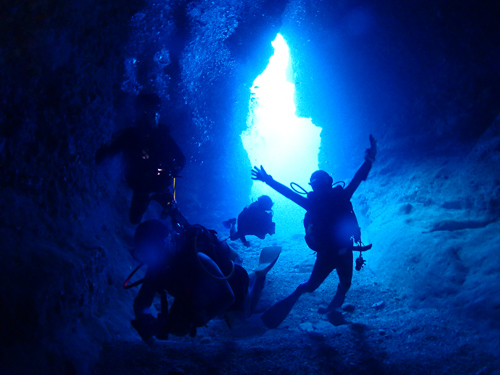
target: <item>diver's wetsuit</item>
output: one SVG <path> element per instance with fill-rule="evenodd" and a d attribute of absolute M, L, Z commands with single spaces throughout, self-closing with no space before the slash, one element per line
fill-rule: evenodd
<path fill-rule="evenodd" d="M 328 307 L 328 311 L 341 307 L 345 299 L 345 296 L 350 287 L 353 273 L 353 257 L 352 250 L 345 249 L 346 243 L 343 244 L 330 242 L 317 251 L 317 257 L 311 274 L 309 280 L 301 284 L 293 293 L 299 296 L 307 292 L 312 292 L 317 289 L 331 272 L 336 268 L 339 279 L 339 283 L 336 294 Z M 296 193 L 287 187 L 271 178 L 266 183 L 275 190 L 299 205 L 309 212 L 318 211 L 317 205 L 323 202 L 323 206 L 319 210 L 327 211 L 336 208 L 331 206 L 325 206 L 325 202 L 328 202 L 328 196 L 320 196 L 313 192 L 306 197 Z M 370 161 L 366 160 L 358 170 L 350 183 L 342 191 L 341 201 L 349 202 L 352 196 L 362 181 L 366 180 L 372 165 Z"/>
<path fill-rule="evenodd" d="M 171 203 L 173 197 L 169 189 L 173 179 L 184 167 L 186 160 L 181 150 L 171 136 L 167 126 L 161 124 L 153 128 L 139 127 L 133 127 L 125 130 L 120 134 L 108 145 L 102 147 L 96 155 L 96 163 L 100 163 L 105 159 L 123 152 L 126 165 L 125 175 L 128 186 L 134 191 L 130 210 L 130 223 L 138 224 L 147 208 L 151 199 L 157 200 L 164 208 Z M 154 193 L 153 197 L 149 196 Z"/>
<path fill-rule="evenodd" d="M 154 319 L 148 311 L 156 294 L 162 295 L 162 311 L 158 325 L 164 334 L 171 334 L 183 336 L 204 325 L 234 304 L 237 300 L 241 300 L 245 296 L 239 296 L 240 289 L 226 280 L 222 280 L 225 276 L 232 275 L 231 279 L 244 282 L 249 277 L 241 266 L 234 265 L 234 272 L 231 260 L 232 254 L 226 243 L 219 243 L 211 246 L 209 237 L 203 235 L 199 226 L 189 226 L 177 237 L 175 246 L 168 243 L 164 259 L 149 265 L 141 288 L 134 301 L 134 311 L 136 318 L 133 324 L 144 339 L 154 334 L 148 331 L 148 322 Z M 165 292 L 174 297 L 174 302 L 169 310 L 167 305 Z M 243 288 L 244 293 L 248 287 L 248 282 Z"/>
<path fill-rule="evenodd" d="M 171 242 L 167 243 L 162 258 L 149 265 L 140 290 L 134 301 L 134 311 L 136 319 L 131 323 L 146 342 L 154 336 L 160 339 L 165 339 L 171 334 L 180 336 L 196 334 L 196 328 L 205 325 L 210 320 L 225 313 L 230 313 L 237 318 L 244 319 L 251 315 L 255 309 L 265 284 L 266 275 L 276 261 L 279 253 L 269 247 L 265 257 L 264 268 L 259 268 L 249 274 L 242 266 L 234 263 L 240 261 L 237 255 L 225 242 L 216 241 L 214 231 L 208 231 L 200 226 L 185 225 L 183 231 Z M 160 294 L 162 301 L 162 311 L 155 320 L 149 311 L 156 293 Z M 166 293 L 175 298 L 169 310 Z M 274 259 L 269 259 L 269 253 L 276 255 Z"/>

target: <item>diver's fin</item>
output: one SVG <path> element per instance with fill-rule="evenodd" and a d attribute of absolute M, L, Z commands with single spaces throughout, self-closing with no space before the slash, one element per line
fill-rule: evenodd
<path fill-rule="evenodd" d="M 266 326 L 269 328 L 277 328 L 283 321 L 287 317 L 289 313 L 300 296 L 300 294 L 294 292 L 291 295 L 275 304 L 265 312 L 262 314 L 261 318 Z"/>
<path fill-rule="evenodd" d="M 275 246 L 271 247 L 267 247 L 263 248 L 260 254 L 259 265 L 254 271 L 257 277 L 265 277 L 274 265 L 276 262 L 281 252 L 281 246 Z"/>

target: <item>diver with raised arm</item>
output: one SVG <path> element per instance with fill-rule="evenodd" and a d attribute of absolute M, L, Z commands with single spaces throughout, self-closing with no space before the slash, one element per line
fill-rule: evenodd
<path fill-rule="evenodd" d="M 306 210 L 304 221 L 306 232 L 305 240 L 309 247 L 318 254 L 309 280 L 299 285 L 293 293 L 273 306 L 262 315 L 262 319 L 269 328 L 276 328 L 287 316 L 300 296 L 305 293 L 315 291 L 335 268 L 339 277 L 339 283 L 336 293 L 327 308 L 320 308 L 318 312 L 326 314 L 330 322 L 336 326 L 345 323 L 342 315 L 338 310 L 344 302 L 346 294 L 351 285 L 353 270 L 353 249 L 366 250 L 372 247 L 355 247 L 353 242 L 361 246 L 360 231 L 350 200 L 360 183 L 367 178 L 377 153 L 377 143 L 374 137 L 370 135 L 370 148 L 366 150 L 365 161 L 358 170 L 351 181 L 345 188 L 339 185 L 332 187 L 333 179 L 328 173 L 322 170 L 317 171 L 312 174 L 309 183 L 313 190 L 305 197 L 276 181 L 267 173 L 263 167 L 254 167 L 252 171 L 252 179 L 262 181 Z"/>

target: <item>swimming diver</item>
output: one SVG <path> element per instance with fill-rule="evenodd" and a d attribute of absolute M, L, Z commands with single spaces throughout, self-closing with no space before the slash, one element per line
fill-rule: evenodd
<path fill-rule="evenodd" d="M 234 241 L 240 239 L 244 245 L 249 248 L 250 244 L 246 238 L 246 235 L 254 235 L 261 239 L 265 238 L 266 234 L 275 235 L 275 224 L 272 220 L 273 213 L 272 211 L 272 207 L 274 203 L 269 196 L 263 195 L 258 198 L 258 200 L 245 207 L 242 212 L 238 216 L 236 231 L 236 217 L 223 222 L 223 225 L 230 230 L 230 239 Z"/>

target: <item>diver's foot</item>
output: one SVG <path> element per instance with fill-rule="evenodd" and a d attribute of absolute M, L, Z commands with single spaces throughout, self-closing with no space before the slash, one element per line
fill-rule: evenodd
<path fill-rule="evenodd" d="M 355 306 L 353 304 L 347 303 L 341 306 L 342 310 L 346 311 L 347 312 L 352 312 L 355 310 Z M 321 307 L 319 308 L 318 309 L 318 313 L 321 314 L 327 314 L 331 311 L 335 309 L 334 308 L 328 307 Z"/>
<path fill-rule="evenodd" d="M 346 311 L 347 312 L 353 312 L 355 309 L 355 305 L 354 305 L 350 303 L 346 303 L 342 305 L 342 310 Z"/>
<path fill-rule="evenodd" d="M 328 308 L 321 307 L 319 308 L 318 309 L 318 313 L 321 314 L 327 314 L 329 312 Z"/>
<path fill-rule="evenodd" d="M 168 340 L 168 314 L 160 313 L 157 315 L 156 330 L 155 328 L 156 334 L 156 339 L 161 340 Z"/>
<path fill-rule="evenodd" d="M 327 313 L 327 318 L 329 322 L 335 326 L 339 326 L 342 325 L 347 324 L 347 322 L 343 315 L 339 310 L 335 309 Z"/>
<path fill-rule="evenodd" d="M 223 226 L 227 229 L 231 229 L 232 226 L 236 224 L 236 218 L 233 218 L 222 222 Z"/>
<path fill-rule="evenodd" d="M 330 304 L 330 305 L 326 307 L 322 307 L 318 308 L 318 313 L 323 314 L 328 314 L 332 311 L 336 310 L 336 307 L 335 307 Z"/>

